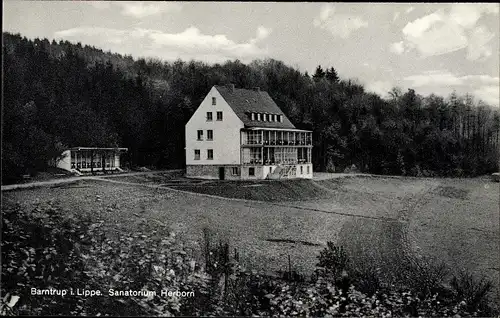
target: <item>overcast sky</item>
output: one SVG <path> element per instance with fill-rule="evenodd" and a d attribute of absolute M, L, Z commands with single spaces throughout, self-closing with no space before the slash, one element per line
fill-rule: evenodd
<path fill-rule="evenodd" d="M 432 93 L 447 96 L 455 89 L 462 94 L 469 92 L 495 106 L 499 106 L 499 4 L 451 4 L 293 3 L 167 2 L 43 1 L 12 1 L 3 1 L 3 31 L 19 33 L 29 38 L 65 39 L 136 57 L 157 57 L 164 60 L 195 59 L 212 63 L 233 59 L 249 62 L 254 59 L 272 57 L 312 74 L 319 63 L 324 67 L 334 66 L 341 78 L 357 78 L 369 90 L 384 95 L 394 86 L 414 88 L 418 93 L 426 95 Z"/>

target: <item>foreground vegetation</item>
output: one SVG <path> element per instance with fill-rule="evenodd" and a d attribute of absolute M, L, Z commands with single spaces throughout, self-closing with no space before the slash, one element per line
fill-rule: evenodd
<path fill-rule="evenodd" d="M 491 289 L 491 283 L 468 274 L 449 275 L 447 267 L 410 255 L 401 261 L 401 271 L 390 280 L 386 279 L 390 274 L 372 266 L 370 262 L 353 262 L 349 251 L 329 243 L 318 257 L 317 270 L 308 277 L 296 273 L 291 265 L 279 276 L 272 276 L 242 268 L 239 261 L 239 251 L 231 250 L 228 244 L 216 240 L 210 231 L 205 231 L 203 244 L 199 253 L 191 250 L 165 226 L 159 228 L 143 221 L 135 233 L 120 231 L 120 225 L 112 231 L 104 222 L 91 216 L 71 217 L 57 206 L 49 202 L 41 204 L 32 211 L 26 211 L 15 205 L 2 206 L 2 314 L 37 315 L 226 315 L 293 316 L 448 316 L 461 315 L 489 316 L 496 314 L 489 301 L 488 294 Z M 31 288 L 65 290 L 100 290 L 104 296 L 99 297 L 65 296 L 34 296 L 30 294 Z M 146 297 L 108 297 L 108 289 L 121 290 L 143 290 L 156 291 L 159 295 Z M 195 297 L 159 296 L 161 290 L 195 292 Z"/>
<path fill-rule="evenodd" d="M 497 169 L 500 122 L 499 112 L 469 95 L 463 96 L 452 94 L 446 99 L 435 95 L 423 96 L 411 89 L 406 92 L 394 88 L 388 100 L 366 91 L 358 81 L 343 78 L 332 66 L 325 72 L 320 66 L 312 76 L 272 59 L 245 64 L 235 61 L 212 65 L 194 61 L 165 62 L 153 59 L 145 60 L 104 52 L 99 49 L 63 41 L 57 42 L 44 39 L 29 40 L 19 35 L 3 33 L 2 49 L 4 78 L 3 101 L 2 183 L 16 182 L 20 175 L 45 169 L 48 159 L 56 157 L 63 148 L 77 146 L 119 146 L 129 148 L 128 161 L 131 166 L 152 166 L 162 168 L 182 168 L 184 164 L 184 125 L 213 85 L 233 83 L 239 88 L 258 87 L 268 92 L 294 124 L 299 128 L 313 130 L 313 165 L 320 171 L 341 171 L 354 164 L 363 172 L 419 176 L 452 176 L 475 175 L 493 172 Z"/>

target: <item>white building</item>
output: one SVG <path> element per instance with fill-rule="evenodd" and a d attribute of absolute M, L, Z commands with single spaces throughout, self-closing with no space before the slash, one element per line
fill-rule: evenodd
<path fill-rule="evenodd" d="M 53 165 L 62 169 L 80 174 L 96 171 L 94 172 L 102 171 L 122 171 L 120 164 L 120 154 L 129 150 L 126 148 L 110 148 L 88 147 L 75 147 L 64 151 L 61 155 L 59 160 L 56 161 Z"/>
<path fill-rule="evenodd" d="M 236 89 L 233 84 L 224 86 L 214 86 L 207 95 L 185 126 L 186 149 L 186 176 L 215 179 L 250 179 L 311 178 L 313 174 L 312 159 L 312 131 L 296 129 L 290 121 L 267 93 L 258 88 L 252 89 Z"/>

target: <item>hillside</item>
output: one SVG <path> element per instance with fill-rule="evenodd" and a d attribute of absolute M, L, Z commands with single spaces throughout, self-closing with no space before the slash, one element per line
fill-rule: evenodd
<path fill-rule="evenodd" d="M 130 166 L 148 166 L 164 168 L 182 168 L 184 164 L 184 126 L 211 86 L 233 83 L 238 87 L 258 87 L 268 92 L 298 128 L 313 129 L 313 162 L 316 170 L 341 171 L 354 164 L 362 171 L 381 174 L 424 175 L 477 175 L 497 170 L 497 151 L 500 122 L 499 112 L 469 95 L 463 97 L 452 94 L 448 99 L 433 95 L 424 97 L 411 89 L 404 93 L 397 89 L 392 90 L 391 100 L 384 100 L 375 94 L 369 93 L 355 80 L 345 79 L 330 66 L 324 71 L 320 65 L 312 77 L 273 59 L 255 61 L 247 65 L 237 61 L 228 61 L 222 64 L 210 65 L 195 61 L 166 62 L 153 59 L 135 59 L 77 43 L 40 39 L 30 40 L 20 35 L 3 33 L 4 79 L 2 131 L 2 183 L 14 182 L 23 174 L 44 170 L 48 159 L 55 157 L 65 146 L 118 146 L 130 148 L 127 160 Z"/>

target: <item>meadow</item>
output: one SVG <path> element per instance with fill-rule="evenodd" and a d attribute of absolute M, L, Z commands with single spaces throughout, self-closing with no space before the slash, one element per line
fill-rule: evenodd
<path fill-rule="evenodd" d="M 103 225 L 106 231 L 122 238 L 133 237 L 140 224 L 147 222 L 153 230 L 167 228 L 185 241 L 185 247 L 194 258 L 202 259 L 203 234 L 207 229 L 239 252 L 240 263 L 246 268 L 274 273 L 285 270 L 290 266 L 299 273 L 312 273 L 317 263 L 317 256 L 329 241 L 345 248 L 354 262 L 371 262 L 386 273 L 396 272 L 402 258 L 410 255 L 431 260 L 437 264 L 444 263 L 454 272 L 464 269 L 476 274 L 485 276 L 495 282 L 494 297 L 498 297 L 499 265 L 499 185 L 486 178 L 455 179 L 447 178 L 393 178 L 364 176 L 316 180 L 231 182 L 188 180 L 178 175 L 166 174 L 148 174 L 132 176 L 117 176 L 94 180 L 83 180 L 68 184 L 58 184 L 54 186 L 3 192 L 3 207 L 18 203 L 25 211 L 48 203 L 59 207 L 69 215 L 87 215 Z"/>

